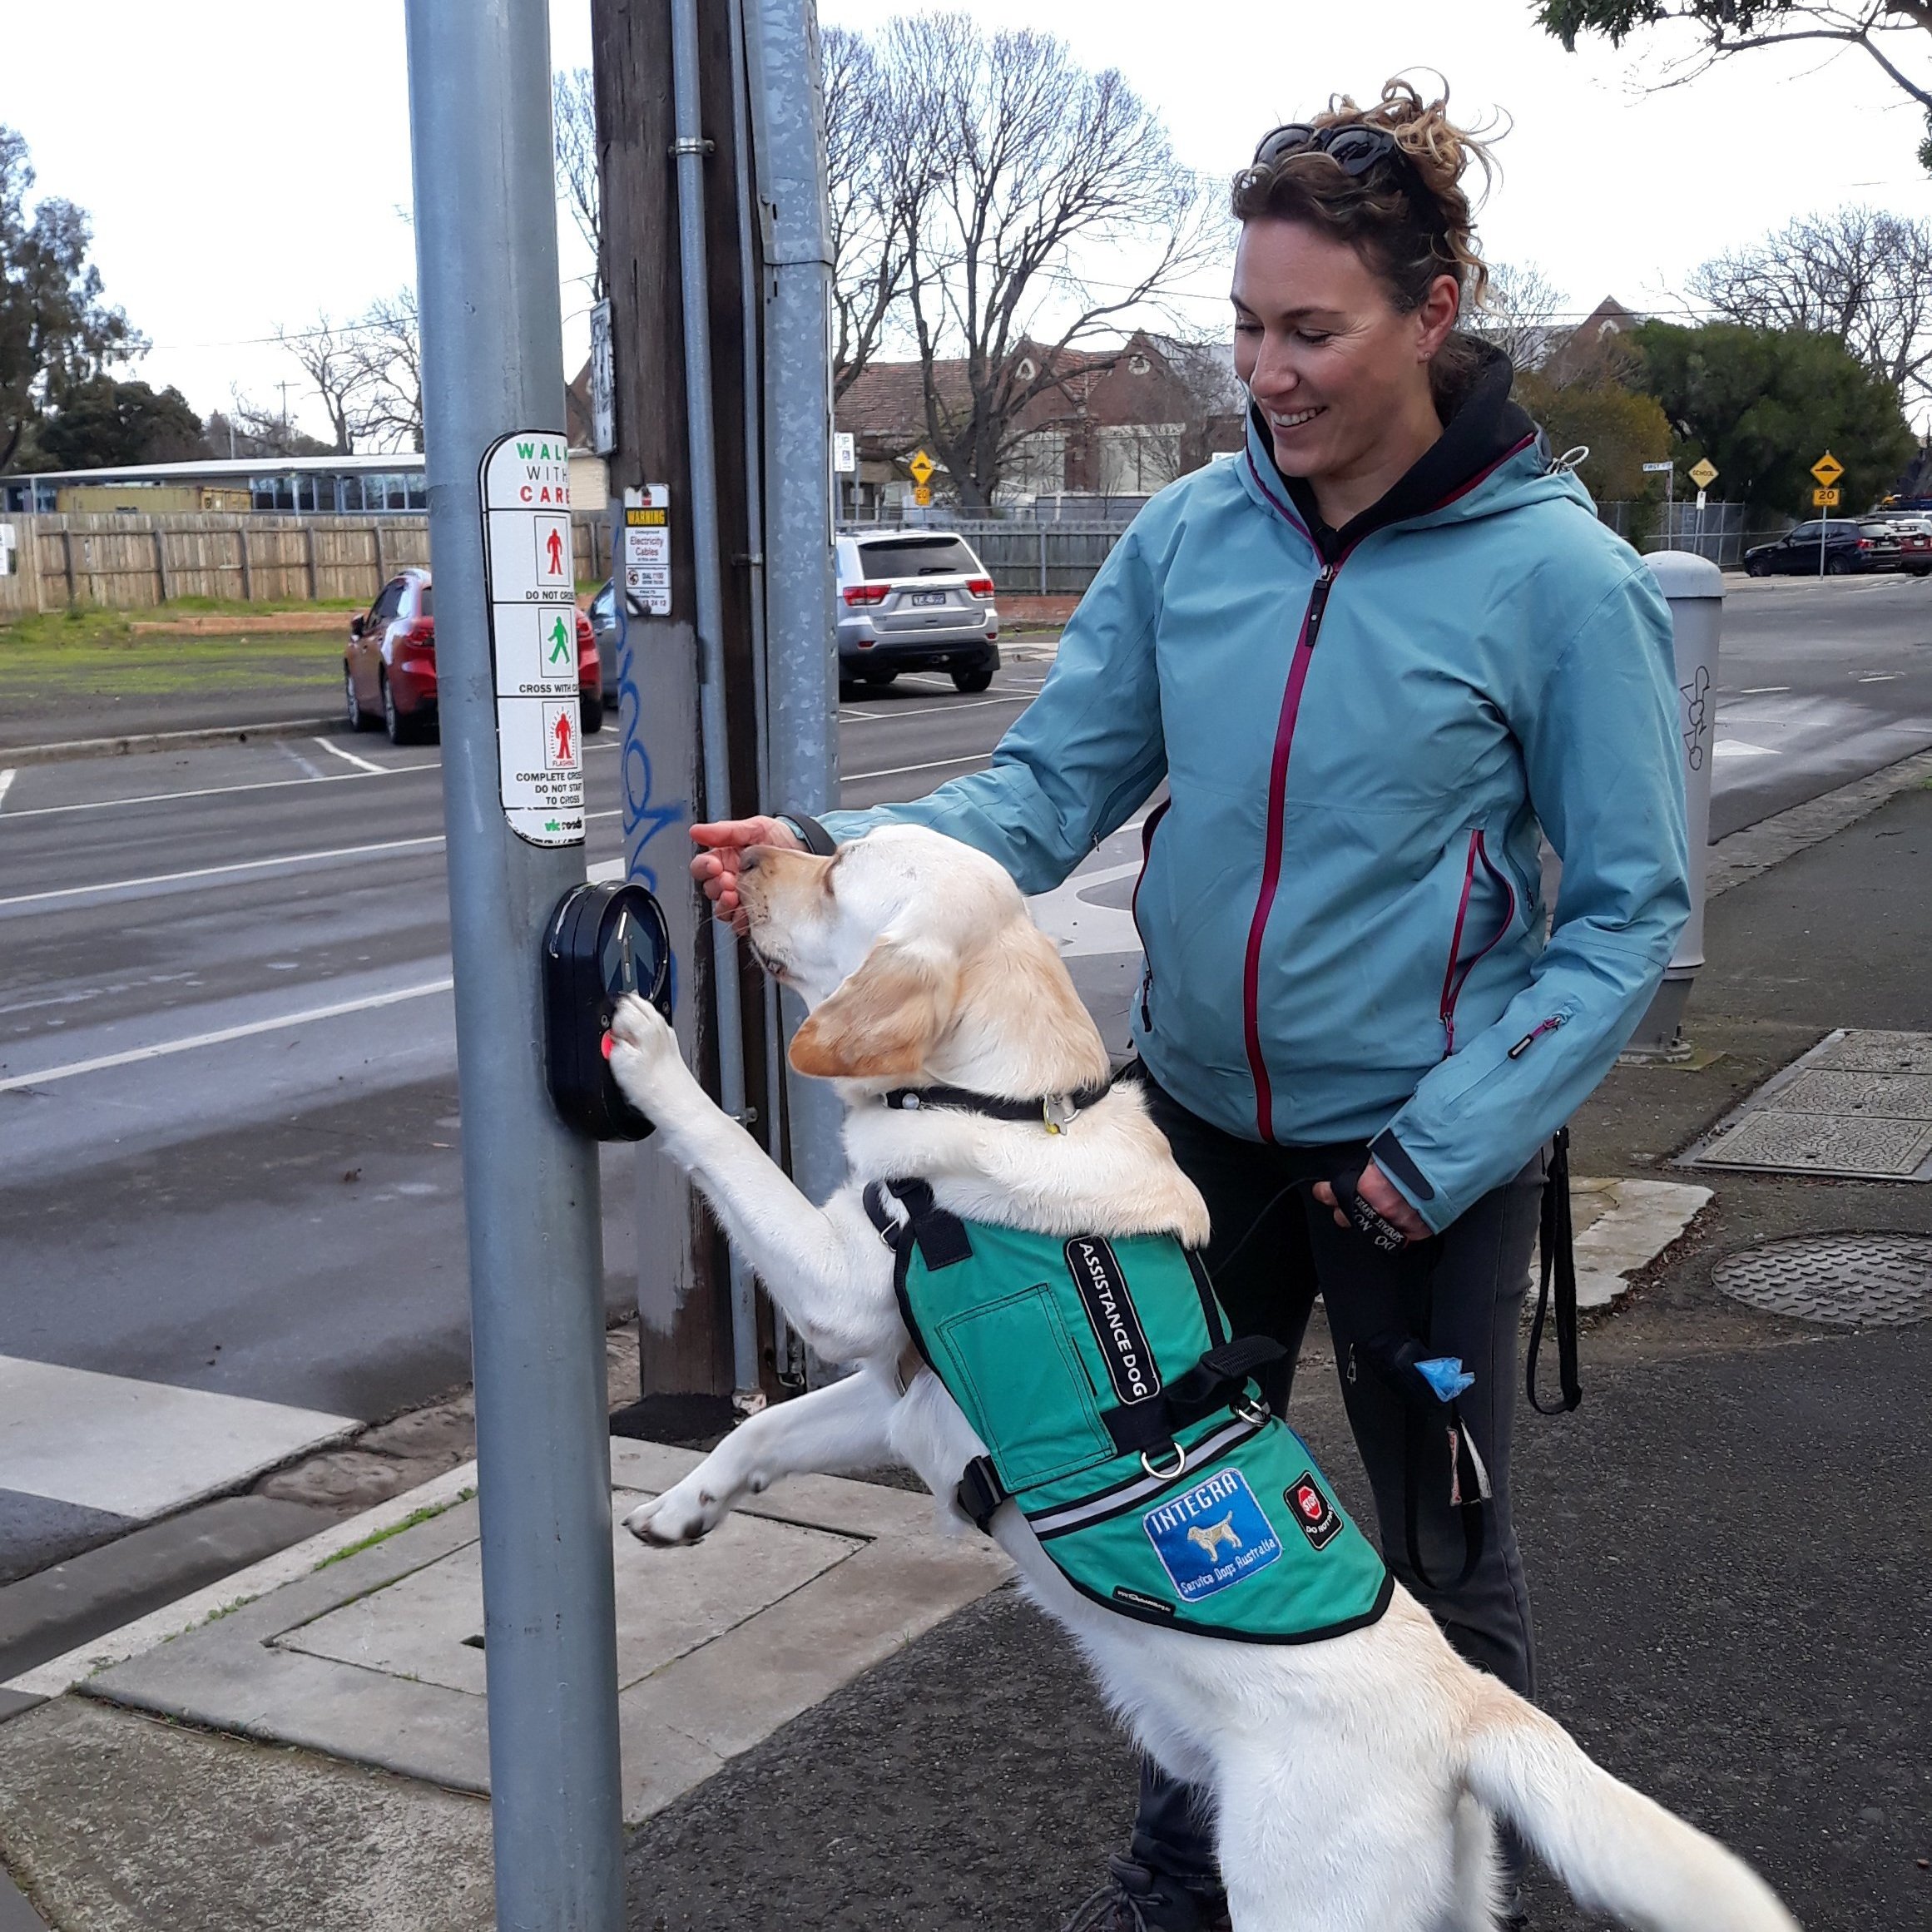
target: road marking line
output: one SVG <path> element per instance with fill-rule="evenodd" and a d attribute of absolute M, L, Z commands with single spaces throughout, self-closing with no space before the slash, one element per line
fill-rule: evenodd
<path fill-rule="evenodd" d="M 359 772 L 320 773 L 313 777 L 250 782 L 238 785 L 70 803 L 19 810 L 7 815 L 15 820 L 31 817 L 215 796 L 269 789 L 280 789 L 353 780 L 366 775 Z M 440 768 L 436 765 L 373 768 L 385 775 Z"/>
<path fill-rule="evenodd" d="M 982 760 L 991 756 L 991 751 L 982 751 L 952 758 L 874 770 L 841 774 L 841 784 L 941 769 Z M 7 903 L 0 899 L 0 906 Z"/>
<path fill-rule="evenodd" d="M 1858 681 L 1863 684 L 1881 681 L 1889 681 L 1896 680 L 1901 674 L 1870 674 L 1860 676 Z"/>
<path fill-rule="evenodd" d="M 840 717 L 869 721 L 889 721 L 896 719 L 931 715 L 949 715 L 960 710 L 999 705 L 1030 704 L 1033 694 L 1028 693 L 972 700 L 947 706 L 896 710 L 890 713 L 866 712 L 843 707 Z"/>
<path fill-rule="evenodd" d="M 1747 687 L 1741 691 L 1740 695 L 1746 696 L 1781 694 L 1788 693 L 1793 687 L 1785 686 Z"/>
<path fill-rule="evenodd" d="M 305 1449 L 344 1436 L 360 1426 L 354 1419 L 254 1399 L 0 1355 L 0 1487 L 135 1519 L 149 1518 L 245 1480 Z"/>
<path fill-rule="evenodd" d="M 12 768 L 0 769 L 0 807 L 3 807 L 5 799 L 17 776 L 17 770 Z"/>
<path fill-rule="evenodd" d="M 366 774 L 384 775 L 387 768 L 343 749 L 325 737 L 317 736 L 311 741 Z"/>
<path fill-rule="evenodd" d="M 1716 758 L 1736 758 L 1778 755 L 1771 749 L 1740 741 L 1722 741 L 1714 746 L 1712 755 Z"/>
<path fill-rule="evenodd" d="M 126 879 L 41 891 L 0 898 L 0 909 L 105 893 L 335 859 L 443 845 L 443 835 L 428 836 L 303 853 Z"/>
<path fill-rule="evenodd" d="M 447 978 L 376 994 L 72 1063 L 37 1072 L 0 1078 L 0 1093 L 35 1088 L 93 1072 L 141 1063 L 348 1014 L 389 1006 L 452 989 L 453 979 Z"/>

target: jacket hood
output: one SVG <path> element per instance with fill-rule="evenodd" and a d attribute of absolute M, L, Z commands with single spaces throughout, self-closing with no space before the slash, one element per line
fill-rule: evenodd
<path fill-rule="evenodd" d="M 1514 372 L 1506 355 L 1489 344 L 1477 344 L 1475 365 L 1460 386 L 1443 399 L 1449 409 L 1443 434 L 1380 500 L 1336 531 L 1322 522 L 1313 490 L 1304 478 L 1284 477 L 1275 463 L 1271 435 L 1259 405 L 1251 403 L 1241 468 L 1249 493 L 1295 524 L 1325 561 L 1335 559 L 1375 531 L 1396 525 L 1428 527 L 1494 514 L 1535 503 L 1566 498 L 1594 511 L 1587 491 L 1573 473 L 1553 466 L 1543 433 L 1510 397 Z"/>

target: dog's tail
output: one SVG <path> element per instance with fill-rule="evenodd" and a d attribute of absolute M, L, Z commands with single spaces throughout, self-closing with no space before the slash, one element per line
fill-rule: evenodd
<path fill-rule="evenodd" d="M 1764 1882 L 1730 1851 L 1598 1766 L 1558 1723 L 1491 1680 L 1484 1684 L 1464 1742 L 1465 1786 L 1492 1814 L 1511 1823 L 1585 1907 L 1608 1913 L 1641 1932 L 1800 1932 L 1796 1921 Z"/>

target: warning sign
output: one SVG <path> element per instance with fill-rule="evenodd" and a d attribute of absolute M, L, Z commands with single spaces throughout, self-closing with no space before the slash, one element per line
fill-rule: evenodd
<path fill-rule="evenodd" d="M 486 578 L 496 695 L 500 800 L 511 829 L 528 842 L 549 847 L 582 844 L 585 825 L 567 448 L 563 435 L 555 431 L 518 431 L 497 439 L 481 465 Z"/>
<path fill-rule="evenodd" d="M 668 485 L 648 483 L 641 489 L 627 488 L 624 493 L 623 557 L 626 592 L 633 609 L 658 616 L 670 615 L 671 606 Z"/>

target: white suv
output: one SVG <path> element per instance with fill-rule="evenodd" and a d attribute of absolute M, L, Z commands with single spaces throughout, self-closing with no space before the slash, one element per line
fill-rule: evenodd
<path fill-rule="evenodd" d="M 944 669 L 962 693 L 984 691 L 1000 664 L 993 582 L 965 540 L 954 533 L 918 528 L 903 533 L 840 536 L 836 541 L 836 572 L 839 597 L 837 633 L 840 682 L 885 686 L 904 670 Z"/>

